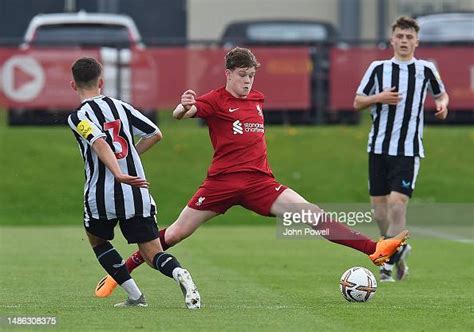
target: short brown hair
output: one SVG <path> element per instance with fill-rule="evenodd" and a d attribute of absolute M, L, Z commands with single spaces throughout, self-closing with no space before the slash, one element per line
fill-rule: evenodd
<path fill-rule="evenodd" d="M 71 69 L 74 80 L 79 88 L 92 88 L 96 86 L 102 72 L 102 66 L 96 59 L 92 58 L 85 57 L 79 59 L 74 62 Z"/>
<path fill-rule="evenodd" d="M 400 16 L 392 25 L 392 32 L 394 32 L 396 28 L 405 29 L 414 29 L 416 33 L 418 33 L 420 29 L 418 24 L 415 19 L 412 18 L 407 16 Z"/>
<path fill-rule="evenodd" d="M 225 63 L 226 69 L 232 70 L 236 68 L 249 68 L 253 67 L 257 68 L 260 67 L 260 63 L 257 60 L 255 56 L 250 49 L 238 47 L 235 47 L 228 52 L 225 56 Z"/>

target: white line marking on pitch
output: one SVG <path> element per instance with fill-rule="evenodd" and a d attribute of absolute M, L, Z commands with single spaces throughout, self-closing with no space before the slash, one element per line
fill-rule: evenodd
<path fill-rule="evenodd" d="M 474 239 L 469 239 L 465 238 L 455 235 L 441 232 L 424 228 L 418 227 L 409 227 L 409 230 L 416 234 L 417 233 L 421 235 L 430 236 L 441 239 L 457 242 L 461 243 L 472 244 L 474 243 Z"/>

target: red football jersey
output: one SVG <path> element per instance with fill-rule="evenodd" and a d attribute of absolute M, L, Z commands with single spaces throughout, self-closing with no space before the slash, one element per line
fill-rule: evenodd
<path fill-rule="evenodd" d="M 208 176 L 227 173 L 246 171 L 258 171 L 273 176 L 267 158 L 267 149 L 264 131 L 264 118 L 263 113 L 264 95 L 258 91 L 252 89 L 246 99 L 233 97 L 225 88 L 225 86 L 196 98 L 196 104 L 197 112 L 195 116 L 205 119 L 209 128 L 209 133 L 214 150 L 212 163 L 208 170 Z"/>

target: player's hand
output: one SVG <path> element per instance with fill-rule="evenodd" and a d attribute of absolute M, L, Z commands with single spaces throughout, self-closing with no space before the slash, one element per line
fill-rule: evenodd
<path fill-rule="evenodd" d="M 448 112 L 448 110 L 446 104 L 442 102 L 439 102 L 435 101 L 436 105 L 436 109 L 435 116 L 437 119 L 442 120 L 446 119 Z"/>
<path fill-rule="evenodd" d="M 378 103 L 384 104 L 395 105 L 396 105 L 401 101 L 402 97 L 401 93 L 395 91 L 396 87 L 393 87 L 389 89 L 386 89 L 378 95 Z"/>
<path fill-rule="evenodd" d="M 195 99 L 196 95 L 196 92 L 192 90 L 187 90 L 182 94 L 181 99 L 181 104 L 186 110 L 187 111 L 196 103 Z"/>
<path fill-rule="evenodd" d="M 121 175 L 116 177 L 117 181 L 121 183 L 127 184 L 131 186 L 143 188 L 148 188 L 149 186 L 149 182 L 137 176 L 132 176 L 124 174 Z"/>

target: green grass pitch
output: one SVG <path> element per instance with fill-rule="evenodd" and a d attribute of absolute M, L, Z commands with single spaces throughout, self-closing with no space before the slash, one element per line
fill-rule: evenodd
<path fill-rule="evenodd" d="M 67 330 L 189 330 L 229 330 L 233 331 L 254 330 L 352 330 L 356 331 L 375 330 L 468 330 L 473 327 L 472 312 L 472 293 L 468 287 L 474 271 L 472 263 L 472 246 L 468 244 L 436 240 L 412 240 L 415 251 L 410 260 L 413 273 L 404 283 L 380 284 L 374 298 L 368 303 L 347 303 L 339 293 L 338 281 L 343 272 L 350 266 L 364 266 L 376 272 L 367 257 L 351 250 L 322 240 L 276 240 L 273 226 L 232 225 L 225 227 L 204 227 L 180 245 L 171 250 L 192 273 L 200 290 L 204 306 L 199 311 L 186 310 L 179 287 L 170 279 L 144 265 L 135 270 L 133 275 L 149 301 L 149 308 L 116 309 L 112 306 L 126 297 L 120 288 L 110 298 L 100 299 L 93 297 L 94 285 L 104 273 L 96 262 L 81 228 L 76 226 L 4 227 L 1 234 L 1 267 L 0 312 L 2 316 L 55 316 L 58 320 L 57 328 Z M 133 249 L 119 237 L 114 242 L 121 253 L 127 254 Z"/>
<path fill-rule="evenodd" d="M 338 280 L 346 268 L 365 265 L 375 273 L 376 269 L 364 255 L 323 240 L 284 240 L 276 237 L 274 219 L 261 217 L 238 207 L 210 222 L 191 237 L 171 250 L 192 273 L 201 291 L 204 307 L 197 311 L 186 310 L 177 285 L 145 265 L 133 273 L 151 305 L 147 308 L 118 310 L 112 306 L 126 297 L 119 289 L 108 299 L 98 299 L 93 296 L 95 284 L 103 273 L 88 244 L 81 226 L 83 176 L 82 161 L 76 143 L 68 128 L 11 128 L 4 125 L 4 113 L 0 112 L 0 285 L 0 329 L 11 329 L 6 323 L 6 316 L 57 316 L 57 330 L 236 330 L 453 330 L 474 330 L 472 284 L 474 270 L 473 225 L 467 226 L 464 236 L 469 242 L 413 236 L 410 240 L 415 250 L 409 260 L 412 273 L 405 282 L 379 285 L 376 295 L 368 304 L 353 304 L 346 302 L 339 293 Z M 367 156 L 365 152 L 369 124 L 366 118 L 362 125 L 355 127 L 336 126 L 318 127 L 266 127 L 270 163 L 278 180 L 294 189 L 313 202 L 344 203 L 367 203 Z M 159 225 L 163 226 L 171 223 L 202 181 L 211 157 L 211 148 L 206 128 L 199 127 L 192 121 L 174 122 L 165 114 L 160 125 L 165 137 L 159 145 L 144 156 L 144 164 L 153 194 L 159 205 Z M 425 128 L 426 159 L 422 161 L 413 203 L 474 203 L 474 179 L 474 128 L 470 126 L 432 127 Z M 135 248 L 126 244 L 118 229 L 115 244 L 124 257 Z M 450 215 L 437 222 L 452 223 Z"/>

